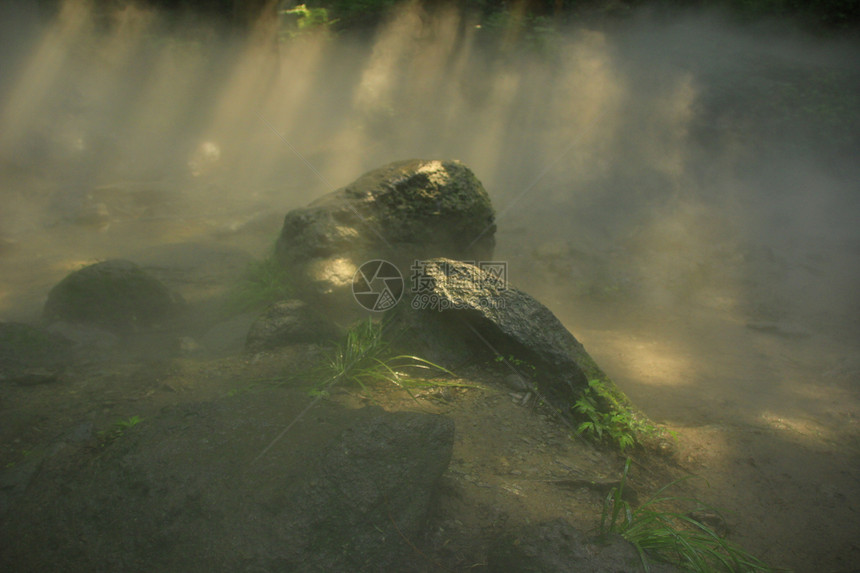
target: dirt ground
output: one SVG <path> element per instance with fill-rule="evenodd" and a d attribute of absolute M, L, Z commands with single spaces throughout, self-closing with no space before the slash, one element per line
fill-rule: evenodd
<path fill-rule="evenodd" d="M 860 368 L 850 340 L 829 336 L 826 327 L 792 331 L 783 323 L 756 323 L 719 307 L 720 300 L 656 309 L 625 301 L 580 297 L 577 305 L 538 292 L 600 364 L 646 413 L 678 434 L 675 454 L 667 457 L 634 452 L 631 483 L 640 501 L 669 481 L 695 474 L 678 489 L 724 511 L 729 538 L 774 566 L 801 572 L 848 572 L 860 564 L 855 500 L 860 499 L 857 378 Z M 562 516 L 587 532 L 597 530 L 604 494 L 621 475 L 623 456 L 585 443 L 546 412 L 517 405 L 499 381 L 503 375 L 491 364 L 469 366 L 457 375 L 486 389 L 430 390 L 416 402 L 398 390 L 379 388 L 371 398 L 347 387 L 330 399 L 351 408 L 376 403 L 390 410 L 416 409 L 450 415 L 456 422 L 456 445 L 433 522 L 437 529 L 431 542 L 448 567 L 473 570 L 484 563 L 487 540 L 504 528 Z M 287 373 L 300 371 L 313 357 L 313 350 L 296 348 L 279 353 L 250 356 L 226 344 L 219 355 L 201 355 L 169 347 L 157 336 L 136 351 L 81 365 L 54 385 L 0 387 L 0 464 L 7 469 L 26 464 L 29 456 L 38 457 L 53 440 L 84 422 L 92 424 L 92 436 L 80 456 L 97 455 L 118 420 L 155 418 L 163 407 L 180 403 L 225 399 L 238 392 L 278 392 L 277 383 Z M 195 266 L 164 273 L 165 267 L 152 262 L 191 301 L 201 303 L 230 284 L 228 278 L 241 271 L 243 258 L 231 256 L 275 233 L 266 227 L 238 240 L 222 240 L 191 258 Z M 19 317 L 33 316 L 47 288 L 35 280 L 18 300 L 34 300 L 16 307 Z M 7 269 L 23 268 L 22 254 L 11 253 L 2 261 Z M 67 259 L 62 265 L 44 269 L 44 276 L 57 277 L 73 263 Z M 177 249 L 165 250 L 175 263 Z M 26 281 L 41 274 L 28 272 Z M 14 275 L 6 274 L 8 289 Z"/>

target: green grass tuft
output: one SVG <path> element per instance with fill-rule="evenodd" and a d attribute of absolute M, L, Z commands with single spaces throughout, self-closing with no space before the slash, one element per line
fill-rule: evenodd
<path fill-rule="evenodd" d="M 383 337 L 383 325 L 369 320 L 359 322 L 350 328 L 344 340 L 332 349 L 323 363 L 313 370 L 311 375 L 315 382 L 311 395 L 324 395 L 336 384 L 355 384 L 368 394 L 372 386 L 379 384 L 392 384 L 405 391 L 415 400 L 414 389 L 442 386 L 471 387 L 475 386 L 448 381 L 415 379 L 409 376 L 404 370 L 431 371 L 453 376 L 451 372 L 443 367 L 424 359 L 413 355 L 401 355 L 391 356 L 389 345 Z"/>
<path fill-rule="evenodd" d="M 699 572 L 724 572 L 739 573 L 776 571 L 738 546 L 722 538 L 711 528 L 689 514 L 659 509 L 663 506 L 691 502 L 700 508 L 715 511 L 693 497 L 666 496 L 665 491 L 688 478 L 673 481 L 658 490 L 647 502 L 634 509 L 622 498 L 631 460 L 627 458 L 619 486 L 611 490 L 604 501 L 600 527 L 601 534 L 615 533 L 620 535 L 636 547 L 646 572 L 650 571 L 650 560 L 655 560 L 674 564 L 688 570 Z"/>

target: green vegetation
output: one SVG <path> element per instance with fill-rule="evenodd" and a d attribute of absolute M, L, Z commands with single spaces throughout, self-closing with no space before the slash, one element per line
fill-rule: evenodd
<path fill-rule="evenodd" d="M 570 23 L 582 18 L 626 17 L 636 9 L 649 6 L 659 9 L 688 9 L 693 6 L 705 9 L 718 9 L 745 20 L 758 20 L 770 18 L 794 19 L 825 28 L 848 28 L 860 25 L 860 4 L 854 0 L 699 0 L 692 2 L 684 0 L 533 0 L 518 2 L 491 0 L 467 0 L 456 4 L 469 13 L 481 27 L 492 35 L 499 31 L 505 42 L 513 40 L 542 49 L 554 41 L 556 25 Z M 341 30 L 368 28 L 379 24 L 394 6 L 406 4 L 407 0 L 308 0 L 309 10 L 326 9 Z M 424 2 L 425 6 L 433 6 L 431 2 Z"/>
<path fill-rule="evenodd" d="M 597 442 L 609 442 L 623 452 L 628 448 L 641 444 L 644 438 L 654 437 L 662 430 L 617 401 L 604 383 L 596 379 L 588 381 L 588 386 L 574 405 L 573 409 L 581 420 L 577 428 L 577 433 Z"/>
<path fill-rule="evenodd" d="M 309 35 L 321 34 L 328 35 L 331 27 L 338 22 L 329 18 L 328 9 L 323 7 L 308 8 L 304 3 L 293 8 L 279 11 L 279 35 L 282 40 L 293 39 Z"/>
<path fill-rule="evenodd" d="M 125 419 L 116 420 L 109 430 L 104 430 L 99 432 L 99 436 L 101 437 L 101 447 L 104 447 L 108 444 L 124 435 L 127 431 L 141 423 L 144 419 L 136 415 L 135 415 Z"/>
<path fill-rule="evenodd" d="M 341 23 L 339 28 L 344 29 L 361 28 L 374 25 L 383 19 L 389 9 L 398 4 L 398 0 L 337 0 L 313 1 L 308 3 L 320 7 L 326 7 L 337 19 Z"/>
<path fill-rule="evenodd" d="M 617 448 L 622 452 L 634 446 L 663 447 L 662 443 L 670 436 L 674 437 L 674 433 L 653 423 L 632 404 L 629 400 L 594 362 L 583 349 L 577 357 L 577 362 L 588 378 L 588 385 L 570 408 L 578 425 L 574 429 L 577 434 L 598 443 L 605 443 Z M 511 355 L 497 355 L 494 361 L 498 364 L 504 363 L 515 368 L 522 375 L 532 381 L 534 390 L 538 388 L 535 365 Z M 553 408 L 564 419 L 569 413 Z M 551 407 L 542 397 L 538 391 L 539 402 Z"/>
<path fill-rule="evenodd" d="M 21 449 L 21 459 L 17 461 L 13 461 L 6 463 L 5 468 L 8 469 L 15 467 L 19 463 L 25 461 L 23 460 L 33 453 L 33 450 L 27 449 Z"/>
<path fill-rule="evenodd" d="M 496 363 L 502 363 L 506 362 L 519 370 L 524 371 L 519 373 L 531 376 L 536 372 L 535 366 L 510 354 L 507 358 L 502 355 L 497 355 L 494 359 Z"/>
<path fill-rule="evenodd" d="M 127 430 L 135 426 L 143 421 L 143 419 L 136 415 L 134 415 L 125 420 L 119 420 L 114 423 L 114 431 L 117 432 L 117 431 L 121 434 Z"/>
<path fill-rule="evenodd" d="M 274 256 L 270 256 L 262 260 L 250 263 L 243 276 L 228 294 L 226 305 L 228 311 L 232 313 L 246 312 L 261 309 L 275 302 L 291 298 L 293 294 L 293 289 L 290 283 L 288 270 L 276 260 Z"/>
<path fill-rule="evenodd" d="M 369 393 L 371 386 L 378 383 L 392 384 L 406 391 L 415 400 L 414 389 L 442 386 L 464 387 L 469 385 L 445 381 L 435 380 L 415 379 L 403 373 L 402 369 L 431 370 L 450 375 L 454 375 L 443 367 L 413 355 L 403 355 L 391 356 L 389 345 L 383 338 L 383 324 L 369 320 L 359 322 L 350 328 L 344 340 L 332 349 L 323 363 L 313 370 L 311 375 L 315 382 L 311 394 L 317 396 L 325 396 L 330 388 L 339 383 L 352 383 L 357 385 L 364 391 Z"/>
<path fill-rule="evenodd" d="M 663 495 L 665 491 L 688 478 L 673 481 L 659 489 L 648 501 L 634 509 L 622 497 L 631 461 L 627 458 L 619 486 L 612 489 L 604 500 L 600 528 L 601 535 L 612 533 L 620 535 L 635 546 L 640 556 L 645 572 L 650 571 L 650 559 L 676 564 L 685 569 L 698 572 L 741 572 L 774 571 L 771 567 L 732 543 L 722 538 L 710 527 L 687 513 L 661 509 L 666 506 L 692 502 L 698 509 L 714 510 L 695 498 Z"/>

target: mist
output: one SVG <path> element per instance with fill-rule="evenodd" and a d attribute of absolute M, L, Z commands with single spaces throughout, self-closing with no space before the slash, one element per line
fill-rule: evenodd
<path fill-rule="evenodd" d="M 232 241 L 259 257 L 271 246 L 283 214 L 391 160 L 413 157 L 460 159 L 473 169 L 490 193 L 498 214 L 497 258 L 509 261 L 511 281 L 532 292 L 561 314 L 601 297 L 649 309 L 712 308 L 743 321 L 783 321 L 802 329 L 854 339 L 857 335 L 858 172 L 859 48 L 850 42 L 807 37 L 785 26 L 733 26 L 717 13 L 642 14 L 617 24 L 548 31 L 527 37 L 517 21 L 493 36 L 455 10 L 429 13 L 409 3 L 371 37 L 308 34 L 278 45 L 261 33 L 241 40 L 204 21 L 181 27 L 161 14 L 130 6 L 121 11 L 93 14 L 84 3 L 69 1 L 46 26 L 25 11 L 4 18 L 6 44 L 0 115 L 0 162 L 2 169 L 0 316 L 20 319 L 36 314 L 50 285 L 81 262 L 130 254 L 147 246 L 193 240 Z M 236 233 L 250 222 L 258 222 L 255 232 Z"/>
<path fill-rule="evenodd" d="M 812 37 L 782 22 L 739 24 L 718 11 L 640 12 L 623 19 L 536 30 L 513 18 L 491 31 L 463 12 L 406 4 L 373 33 L 305 33 L 278 43 L 265 25 L 244 38 L 204 19 L 182 19 L 142 8 L 92 12 L 88 3 L 68 0 L 48 22 L 28 7 L 3 7 L 0 69 L 0 320 L 36 322 L 51 286 L 84 264 L 118 256 L 145 263 L 158 253 L 184 253 L 178 264 L 193 265 L 209 246 L 261 259 L 270 253 L 286 212 L 346 184 L 373 168 L 402 158 L 459 159 L 472 169 L 487 189 L 497 212 L 496 260 L 507 262 L 509 280 L 551 308 L 625 392 L 653 418 L 700 437 L 719 424 L 749 425 L 783 433 L 764 445 L 801 443 L 815 451 L 840 440 L 856 445 L 860 293 L 860 46 L 850 39 Z M 747 528 L 748 539 L 766 547 L 766 533 Z M 193 302 L 221 291 L 182 293 Z M 227 288 L 232 268 L 215 277 Z M 803 459 L 791 468 L 817 465 Z"/>

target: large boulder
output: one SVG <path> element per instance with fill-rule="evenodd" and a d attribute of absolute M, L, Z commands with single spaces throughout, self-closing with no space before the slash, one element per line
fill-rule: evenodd
<path fill-rule="evenodd" d="M 405 571 L 414 560 L 415 550 L 406 540 L 420 540 L 423 536 L 432 496 L 451 459 L 454 436 L 454 421 L 441 416 L 414 412 L 384 413 L 346 431 L 328 448 L 316 473 L 295 496 L 289 510 L 285 530 L 290 550 L 283 570 L 296 571 Z"/>
<path fill-rule="evenodd" d="M 117 331 L 133 331 L 143 327 L 152 327 L 172 317 L 182 306 L 182 299 L 163 284 L 132 262 L 120 259 L 114 259 L 93 264 L 71 273 L 51 289 L 44 307 L 44 318 L 50 322 L 61 321 L 94 325 Z"/>
<path fill-rule="evenodd" d="M 65 448 L 41 457 L 39 466 L 19 475 L 0 467 L 0 500 L 0 571 L 48 571 L 59 562 L 66 572 L 114 571 L 135 572 L 162 571 L 202 572 L 279 571 L 411 571 L 416 556 L 411 542 L 423 547 L 431 499 L 452 455 L 455 425 L 449 418 L 424 413 L 386 412 L 379 408 L 344 409 L 329 401 L 319 401 L 294 425 L 309 403 L 305 393 L 283 389 L 246 393 L 212 402 L 182 404 L 166 408 L 105 443 L 78 442 L 74 436 L 64 437 Z M 93 447 L 100 450 L 97 456 L 90 455 Z"/>
<path fill-rule="evenodd" d="M 413 159 L 395 162 L 366 173 L 350 184 L 323 197 L 304 208 L 296 209 L 287 214 L 276 247 L 276 255 L 279 261 L 293 270 L 296 284 L 302 294 L 315 296 L 326 295 L 328 303 L 356 306 L 350 291 L 355 273 L 364 262 L 376 259 L 389 260 L 405 274 L 413 260 L 443 256 L 463 260 L 486 260 L 492 257 L 494 245 L 494 212 L 487 192 L 471 170 L 458 161 L 424 160 Z"/>
<path fill-rule="evenodd" d="M 509 368 L 528 382 L 528 386 L 546 402 L 564 415 L 568 415 L 590 380 L 599 380 L 607 390 L 607 395 L 614 403 L 605 406 L 633 411 L 633 406 L 594 361 L 585 349 L 548 308 L 526 293 L 508 284 L 506 278 L 467 263 L 448 259 L 432 259 L 421 263 L 419 273 L 414 278 L 419 287 L 417 293 L 401 302 L 394 312 L 399 331 L 395 345 L 400 351 L 420 356 L 449 368 L 456 368 L 469 361 L 482 362 L 502 356 Z"/>

